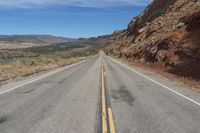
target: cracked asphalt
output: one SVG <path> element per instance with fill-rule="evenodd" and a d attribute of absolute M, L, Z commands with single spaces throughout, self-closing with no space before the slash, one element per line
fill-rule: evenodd
<path fill-rule="evenodd" d="M 200 133 L 200 106 L 181 96 L 152 81 L 147 79 L 125 67 L 123 63 L 117 61 L 100 53 L 100 54 L 83 62 L 67 66 L 52 74 L 38 80 L 29 83 L 29 81 L 21 81 L 17 83 L 13 83 L 0 87 L 0 92 L 2 92 L 18 85 L 19 87 L 4 93 L 0 94 L 0 133 L 92 133 L 101 132 L 101 97 L 101 66 L 105 66 L 105 76 L 106 100 L 109 100 L 109 104 L 112 108 L 114 121 L 116 130 L 117 133 Z M 200 103 L 200 94 L 197 93 L 183 87 L 161 76 L 139 68 L 129 67 L 159 82 L 167 86 L 190 99 Z M 39 76 L 37 76 L 29 80 L 33 80 Z"/>

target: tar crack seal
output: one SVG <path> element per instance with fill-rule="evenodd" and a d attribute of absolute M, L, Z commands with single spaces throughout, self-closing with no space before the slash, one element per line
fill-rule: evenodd
<path fill-rule="evenodd" d="M 112 98 L 121 100 L 128 104 L 128 105 L 132 106 L 133 104 L 134 98 L 131 93 L 130 90 L 129 92 L 125 86 L 119 86 L 121 87 L 117 90 L 112 90 L 111 93 Z"/>

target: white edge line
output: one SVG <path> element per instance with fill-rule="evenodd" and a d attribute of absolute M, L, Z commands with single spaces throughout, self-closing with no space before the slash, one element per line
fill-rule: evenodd
<path fill-rule="evenodd" d="M 182 97 L 183 98 L 187 99 L 188 100 L 193 103 L 198 104 L 196 105 L 200 106 L 200 103 L 199 103 L 194 100 L 189 98 L 182 94 L 181 94 L 174 90 L 156 81 L 138 72 L 132 68 L 130 68 L 127 66 L 123 64 L 120 63 L 122 62 L 119 62 L 114 59 L 110 57 L 109 57 L 111 60 L 120 65 L 131 71 L 132 71 L 141 76 L 159 85 L 172 92 Z"/>
<path fill-rule="evenodd" d="M 51 72 L 48 74 L 35 79 L 27 82 L 14 87 L 9 89 L 2 92 L 0 92 L 0 95 L 11 91 L 23 86 L 24 86 L 33 82 L 35 82 L 39 80 L 47 77 L 57 73 L 63 71 L 68 68 L 70 68 L 79 64 L 80 64 L 85 62 L 89 59 L 82 61 L 75 64 L 70 65 L 66 66 L 67 67 L 62 69 L 61 67 L 61 70 L 57 70 L 53 72 Z"/>

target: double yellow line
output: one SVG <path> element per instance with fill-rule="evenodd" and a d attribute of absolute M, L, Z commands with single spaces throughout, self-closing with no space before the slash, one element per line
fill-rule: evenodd
<path fill-rule="evenodd" d="M 101 77 L 102 81 L 101 79 L 102 83 L 101 82 L 102 88 L 101 86 L 102 90 L 102 133 L 108 133 L 107 120 L 107 112 L 108 112 L 108 116 L 109 123 L 110 133 L 115 133 L 116 131 L 115 132 L 115 127 L 114 122 L 113 115 L 111 107 L 108 107 L 108 111 L 107 110 L 106 104 L 106 100 L 105 87 L 105 78 L 104 80 L 105 76 L 105 73 L 104 66 L 102 66 L 101 71 Z"/>

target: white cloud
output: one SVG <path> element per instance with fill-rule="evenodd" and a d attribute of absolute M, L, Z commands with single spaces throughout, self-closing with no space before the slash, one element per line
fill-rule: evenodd
<path fill-rule="evenodd" d="M 149 2 L 150 4 L 151 0 L 0 0 L 0 7 L 3 8 L 30 8 L 45 7 L 55 5 L 75 6 L 82 7 L 113 7 L 123 5 L 127 5 L 142 6 L 146 6 Z"/>

